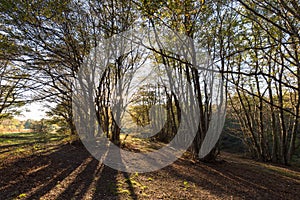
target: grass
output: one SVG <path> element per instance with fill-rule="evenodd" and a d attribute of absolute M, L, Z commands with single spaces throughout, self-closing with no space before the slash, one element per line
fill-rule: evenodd
<path fill-rule="evenodd" d="M 258 163 L 259 166 L 261 166 L 261 170 L 264 171 L 281 175 L 282 176 L 294 179 L 299 179 L 299 177 L 300 173 L 289 169 L 281 166 L 271 165 L 273 164 L 262 163 Z M 300 184 L 300 181 L 299 182 Z"/>
<path fill-rule="evenodd" d="M 248 168 L 250 169 L 248 170 L 255 169 L 260 172 L 267 173 L 271 175 L 280 175 L 285 178 L 289 178 L 297 180 L 297 182 L 299 182 L 300 184 L 300 171 L 298 170 L 294 170 L 294 168 L 289 167 L 282 165 L 274 163 L 270 163 L 258 162 L 253 160 L 247 159 L 241 159 L 239 158 L 241 157 L 236 154 L 230 154 L 229 153 L 230 157 L 225 157 L 229 160 L 233 160 L 236 162 L 242 163 L 247 165 L 247 169 Z M 292 167 L 296 167 L 296 168 L 298 167 L 294 166 Z"/>
<path fill-rule="evenodd" d="M 54 133 L 40 133 L 28 132 L 24 132 L 22 133 L 0 133 L 0 159 L 5 159 L 10 157 L 29 155 L 40 152 L 45 149 L 49 147 L 50 143 L 52 145 L 59 144 L 66 141 L 67 137 L 67 135 L 58 134 Z"/>

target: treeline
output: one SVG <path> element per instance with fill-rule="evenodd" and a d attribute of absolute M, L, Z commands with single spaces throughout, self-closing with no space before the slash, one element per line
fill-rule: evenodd
<path fill-rule="evenodd" d="M 177 132 L 186 113 L 199 116 L 197 124 L 189 118 L 189 126 L 196 128 L 196 134 L 190 149 L 196 159 L 206 137 L 219 131 L 218 127 L 213 129 L 211 121 L 222 123 L 222 117 L 226 102 L 228 115 L 240 122 L 239 130 L 232 133 L 241 138 L 254 158 L 266 161 L 271 161 L 289 164 L 299 145 L 300 69 L 300 31 L 299 0 L 282 1 L 278 0 L 238 0 L 234 1 L 220 0 L 186 1 L 176 0 L 168 1 L 129 0 L 80 1 L 75 0 L 53 1 L 37 1 L 9 0 L 0 2 L 0 43 L 1 75 L 0 114 L 14 113 L 14 107 L 22 104 L 26 98 L 26 91 L 31 91 L 32 100 L 46 100 L 57 105 L 52 111 L 52 115 L 64 119 L 73 134 L 77 134 L 72 112 L 72 80 L 76 79 L 88 57 L 101 42 L 98 38 L 109 38 L 129 30 L 132 26 L 145 27 L 155 32 L 162 26 L 190 38 L 186 46 L 176 40 L 182 46 L 172 51 L 153 46 L 146 46 L 144 51 L 137 48 L 111 60 L 100 74 L 94 94 L 97 118 L 107 136 L 116 144 L 120 144 L 121 127 L 119 126 L 122 116 L 122 112 L 115 112 L 110 102 L 125 91 L 132 79 L 132 74 L 140 69 L 145 60 L 151 60 L 153 69 L 166 74 L 164 78 L 172 82 L 173 91 L 161 86 L 160 80 L 151 89 L 140 88 L 138 98 L 131 99 L 130 116 L 140 125 L 146 126 L 150 124 L 149 114 L 159 117 L 164 117 L 166 121 L 165 125 L 151 124 L 162 129 L 155 138 L 169 142 Z M 202 160 L 214 160 L 218 152 L 216 144 Z M 192 98 L 196 103 L 194 108 L 181 107 L 180 98 L 187 102 Z M 188 91 L 182 92 L 182 97 L 175 92 L 182 90 L 184 81 L 191 87 Z M 166 113 L 162 115 L 160 108 L 151 110 L 152 105 L 165 108 Z M 153 41 L 160 45 L 161 35 L 156 34 Z M 117 98 L 119 104 L 125 105 L 125 99 Z M 114 45 L 110 52 L 119 50 Z"/>
<path fill-rule="evenodd" d="M 20 120 L 12 118 L 8 118 L 0 121 L 0 132 L 3 133 L 16 132 L 14 133 L 21 132 L 28 132 L 47 133 L 55 131 L 59 131 L 62 127 L 60 127 L 56 124 L 55 124 L 53 120 L 46 119 L 36 120 L 29 120 L 31 119 L 25 120 Z"/>
<path fill-rule="evenodd" d="M 24 129 L 25 129 L 25 122 L 17 120 L 18 119 L 5 119 L 1 121 L 0 126 L 0 131 L 1 133 L 10 132 L 19 132 Z"/>

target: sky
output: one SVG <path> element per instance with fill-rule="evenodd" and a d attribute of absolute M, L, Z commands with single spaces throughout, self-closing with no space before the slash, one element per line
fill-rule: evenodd
<path fill-rule="evenodd" d="M 47 118 L 45 113 L 48 109 L 44 107 L 44 105 L 45 104 L 36 102 L 37 103 L 33 103 L 26 105 L 23 107 L 21 109 L 22 112 L 20 116 L 16 116 L 15 118 L 21 120 L 25 120 L 30 119 L 35 120 L 39 120 L 43 118 Z"/>

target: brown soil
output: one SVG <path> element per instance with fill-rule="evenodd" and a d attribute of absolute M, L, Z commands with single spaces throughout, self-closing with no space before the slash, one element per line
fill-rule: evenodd
<path fill-rule="evenodd" d="M 223 161 L 209 164 L 201 163 L 193 163 L 187 158 L 181 158 L 173 164 L 158 171 L 150 173 L 136 173 L 130 174 L 117 171 L 103 165 L 89 155 L 83 146 L 66 144 L 57 147 L 46 153 L 41 153 L 27 157 L 12 157 L 3 161 L 0 170 L 0 199 L 44 199 L 48 200 L 55 199 L 100 199 L 209 199 L 297 199 L 300 195 L 300 171 L 296 168 L 290 168 L 255 162 L 232 154 L 224 153 L 220 157 Z"/>

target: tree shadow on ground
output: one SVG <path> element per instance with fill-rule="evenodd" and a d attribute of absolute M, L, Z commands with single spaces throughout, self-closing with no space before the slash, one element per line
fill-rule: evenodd
<path fill-rule="evenodd" d="M 49 142 L 50 140 L 54 141 L 58 141 L 63 139 L 66 136 L 50 135 L 36 133 L 36 135 L 25 135 L 21 136 L 11 135 L 2 135 L 0 136 L 0 140 L 3 139 L 7 140 L 8 138 L 10 142 L 13 141 L 13 143 L 11 144 L 5 144 L 5 141 L 0 144 L 0 153 L 8 152 L 11 148 L 17 148 L 21 147 L 30 146 L 37 144 L 45 144 Z"/>
<path fill-rule="evenodd" d="M 102 172 L 97 182 L 97 189 L 94 196 L 93 195 L 93 199 L 97 200 L 100 199 L 121 199 L 121 196 L 126 198 L 127 199 L 131 199 L 135 200 L 137 199 L 137 195 L 135 193 L 134 187 L 130 180 L 130 174 L 125 172 L 121 172 L 104 165 L 102 171 Z M 124 167 L 119 150 L 111 152 L 109 148 L 107 155 L 107 158 L 113 158 L 114 161 L 119 164 L 119 167 Z M 126 191 L 126 195 L 122 194 L 123 191 Z M 126 187 L 126 190 L 123 190 L 123 187 Z"/>
<path fill-rule="evenodd" d="M 98 185 L 93 186 L 95 177 L 100 176 L 102 165 L 87 152 L 84 147 L 75 147 L 71 145 L 64 145 L 59 147 L 53 152 L 44 154 L 39 156 L 35 155 L 28 157 L 12 161 L 4 165 L 4 166 L 0 171 L 1 176 L 0 185 L 0 199 L 12 199 L 20 197 L 23 197 L 27 199 L 38 199 L 42 198 L 49 199 L 69 199 L 70 197 L 78 199 L 82 199 L 87 195 L 93 195 L 92 193 Z M 110 174 L 105 176 L 111 180 L 114 176 Z"/>
<path fill-rule="evenodd" d="M 220 199 L 293 199 L 300 195 L 300 187 L 299 172 L 293 171 L 289 168 L 290 172 L 295 172 L 292 176 L 272 171 L 260 166 L 258 162 L 246 161 L 243 159 L 233 159 L 231 155 L 225 158 L 225 162 L 211 164 L 199 163 L 194 163 L 187 159 L 181 158 L 171 165 L 164 168 L 158 171 L 144 174 L 132 174 L 115 170 L 102 164 L 97 160 L 91 157 L 88 151 L 81 145 L 68 145 L 57 146 L 50 151 L 22 158 L 16 159 L 12 158 L 4 161 L 1 165 L 0 172 L 1 177 L 0 182 L 0 199 L 14 199 L 18 198 L 27 199 L 96 199 L 157 199 L 161 198 L 172 199 Z M 118 163 L 122 164 L 120 155 L 116 151 L 112 156 L 109 150 L 106 155 L 111 158 L 119 159 Z"/>
<path fill-rule="evenodd" d="M 39 155 L 33 155 L 28 157 L 10 161 L 3 165 L 3 168 L 0 169 L 1 178 L 0 183 L 0 199 L 14 199 L 18 198 L 27 199 L 109 199 L 119 199 L 122 195 L 132 199 L 137 199 L 132 185 L 128 184 L 128 189 L 131 194 L 120 194 L 118 190 L 118 183 L 117 178 L 122 177 L 124 182 L 124 179 L 129 178 L 130 174 L 118 172 L 118 171 L 105 166 L 91 156 L 83 146 L 79 145 L 74 146 L 69 144 L 67 145 L 58 146 L 55 151 Z"/>
<path fill-rule="evenodd" d="M 174 178 L 188 181 L 190 183 L 198 186 L 221 198 L 232 197 L 243 199 L 294 199 L 295 197 L 300 195 L 300 183 L 299 176 L 291 178 L 290 176 L 285 176 L 281 174 L 272 172 L 255 165 L 251 165 L 250 163 L 242 163 L 238 161 L 228 161 L 217 163 L 198 163 L 194 164 L 185 160 L 181 159 L 164 169 Z M 185 171 L 188 170 L 188 173 Z"/>

